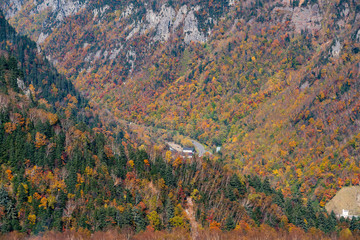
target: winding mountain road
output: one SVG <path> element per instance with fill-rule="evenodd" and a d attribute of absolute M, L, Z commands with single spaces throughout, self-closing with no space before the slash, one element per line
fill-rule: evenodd
<path fill-rule="evenodd" d="M 207 153 L 212 154 L 210 151 L 205 150 L 205 149 L 204 145 L 197 141 L 193 139 L 190 139 L 196 150 L 199 157 L 201 157 Z M 123 119 L 113 117 L 117 120 L 117 121 L 123 124 L 128 126 L 130 128 L 136 128 L 136 126 L 140 126 L 150 129 L 153 127 L 142 125 L 140 125 L 133 122 L 128 121 Z M 107 108 L 103 109 L 107 114 L 113 116 L 112 111 L 111 113 Z M 168 130 L 164 129 L 162 129 L 166 131 Z M 178 149 L 177 151 L 179 151 Z"/>
<path fill-rule="evenodd" d="M 201 157 L 206 153 L 212 154 L 208 151 L 204 149 L 206 148 L 200 143 L 195 140 L 192 139 L 191 141 L 192 143 L 195 147 L 197 151 L 199 157 Z"/>

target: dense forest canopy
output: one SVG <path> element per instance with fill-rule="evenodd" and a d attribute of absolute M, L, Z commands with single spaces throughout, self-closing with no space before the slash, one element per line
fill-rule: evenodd
<path fill-rule="evenodd" d="M 359 136 L 358 92 L 360 35 L 359 30 L 360 9 L 358 1 L 349 0 L 343 1 L 330 0 L 314 1 L 152 1 L 149 5 L 142 1 L 81 1 L 76 5 L 69 5 L 72 1 L 47 8 L 40 1 L 37 8 L 30 4 L 24 4 L 19 10 L 7 0 L 3 6 L 12 24 L 22 33 L 27 34 L 39 44 L 42 54 L 54 64 L 60 72 L 69 78 L 79 92 L 90 101 L 89 107 L 97 106 L 95 116 L 109 116 L 144 126 L 136 134 L 139 141 L 149 147 L 160 138 L 147 133 L 146 128 L 161 129 L 171 138 L 178 134 L 198 140 L 214 152 L 221 145 L 221 159 L 232 168 L 238 168 L 240 174 L 254 174 L 269 178 L 271 183 L 286 196 L 300 194 L 312 201 L 316 200 L 323 207 L 341 187 L 358 184 L 360 174 L 357 143 Z M 51 85 L 38 88 L 45 94 L 51 94 Z"/>
<path fill-rule="evenodd" d="M 6 0 L 0 5 L 8 19 L 0 12 L 0 168 L 0 228 L 4 238 L 14 235 L 20 238 L 44 234 L 50 238 L 70 237 L 79 233 L 82 237 L 111 236 L 157 239 L 181 236 L 185 239 L 218 237 L 223 239 L 250 238 L 359 238 L 360 223 L 357 218 L 340 218 L 333 212 L 327 212 L 324 207 L 342 187 L 359 185 L 360 178 L 359 155 L 359 130 L 360 6 L 357 1 L 265 1 L 126 1 L 68 1 L 44 7 L 44 2 L 21 1 L 18 5 Z M 188 146 L 194 138 L 214 154 L 187 158 L 171 151 L 159 140 L 172 140 Z"/>

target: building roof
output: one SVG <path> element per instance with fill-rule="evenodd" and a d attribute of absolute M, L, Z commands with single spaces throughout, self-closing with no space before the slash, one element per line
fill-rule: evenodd
<path fill-rule="evenodd" d="M 191 148 L 185 147 L 184 146 L 183 151 L 194 151 L 194 148 Z"/>

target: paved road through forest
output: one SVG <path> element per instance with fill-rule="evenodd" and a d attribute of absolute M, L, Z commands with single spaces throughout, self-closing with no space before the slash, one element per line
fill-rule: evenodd
<path fill-rule="evenodd" d="M 195 147 L 199 156 L 200 157 L 201 157 L 207 152 L 211 154 L 210 152 L 205 150 L 204 146 L 200 143 L 194 140 L 191 140 L 191 141 Z"/>
<path fill-rule="evenodd" d="M 210 153 L 212 152 L 207 151 L 203 145 L 199 142 L 195 140 L 191 139 L 190 139 L 194 146 L 197 152 L 199 157 L 201 157 L 206 153 L 212 154 Z M 121 122 L 126 125 L 130 127 L 141 126 L 149 129 L 151 128 L 150 126 L 140 125 L 137 124 L 132 122 L 127 121 L 122 119 L 116 118 L 119 122 Z M 107 109 L 104 110 L 109 114 L 112 115 L 112 113 Z M 165 128 L 164 130 L 166 130 Z"/>

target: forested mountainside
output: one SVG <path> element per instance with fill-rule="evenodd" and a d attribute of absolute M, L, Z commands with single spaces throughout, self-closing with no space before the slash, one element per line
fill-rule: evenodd
<path fill-rule="evenodd" d="M 242 178 L 226 169 L 221 162 L 214 162 L 207 159 L 188 159 L 148 155 L 144 150 L 136 150 L 125 142 L 118 144 L 111 139 L 105 139 L 104 135 L 58 110 L 43 99 L 37 99 L 34 90 L 26 88 L 22 80 L 26 71 L 18 67 L 18 61 L 13 57 L 3 52 L 0 58 L 0 158 L 1 168 L 0 183 L 0 223 L 2 238 L 26 238 L 40 234 L 51 239 L 60 239 L 77 237 L 98 239 L 100 237 L 126 239 L 136 233 L 134 238 L 161 239 L 165 237 L 174 238 L 181 234 L 183 239 L 202 237 L 221 236 L 225 239 L 262 236 L 274 238 L 313 237 L 332 238 L 347 236 L 356 235 L 360 227 L 359 220 L 337 220 L 334 214 L 328 214 L 317 205 L 310 202 L 304 202 L 301 197 L 285 198 L 281 192 L 273 189 L 266 178 L 263 182 L 259 177 L 246 176 Z M 100 233 L 112 227 L 120 231 Z"/>
<path fill-rule="evenodd" d="M 106 136 L 100 132 L 98 120 L 86 109 L 87 103 L 64 77 L 60 74 L 40 55 L 36 55 L 36 44 L 27 38 L 18 36 L 1 15 L 0 20 L 1 51 L 0 62 L 0 162 L 1 166 L 0 183 L 0 220 L 1 238 L 34 238 L 38 235 L 45 238 L 60 239 L 77 237 L 98 239 L 99 237 L 125 239 L 132 235 L 134 239 L 149 239 L 176 238 L 180 233 L 183 239 L 217 236 L 225 239 L 262 236 L 274 238 L 315 237 L 326 238 L 356 235 L 360 225 L 358 220 L 338 220 L 333 213 L 329 214 L 315 203 L 304 201 L 300 195 L 287 199 L 281 192 L 271 187 L 269 180 L 250 175 L 240 176 L 225 167 L 223 163 L 205 158 L 188 159 L 162 152 L 148 153 L 141 149 L 136 149 L 124 138 Z M 83 114 L 92 121 L 82 123 Z M 52 90 L 45 91 L 50 85 Z"/>
<path fill-rule="evenodd" d="M 357 219 L 339 219 L 322 208 L 342 186 L 359 185 L 359 125 L 360 5 L 357 1 L 308 0 L 302 1 L 140 1 L 4 0 L 0 5 L 12 25 L 22 34 L 26 34 L 38 43 L 18 35 L 1 14 L 0 21 L 1 70 L 0 115 L 1 164 L 0 221 L 2 233 L 17 231 L 20 238 L 50 230 L 77 231 L 87 238 L 96 232 L 115 228 L 138 234 L 134 238 L 160 238 L 181 236 L 185 239 L 215 236 L 225 239 L 244 237 L 293 238 L 333 238 L 358 237 L 360 225 Z M 126 133 L 120 133 L 115 121 L 108 125 L 99 114 L 98 106 L 109 111 L 116 118 L 159 128 L 178 131 L 212 147 L 222 146 L 221 154 L 211 158 L 185 159 L 156 148 L 137 148 Z M 119 234 L 111 231 L 103 234 Z"/>
<path fill-rule="evenodd" d="M 324 206 L 341 186 L 359 183 L 359 160 L 358 156 L 359 120 L 358 92 L 360 35 L 360 6 L 358 1 L 351 0 L 271 1 L 262 0 L 252 1 L 111 1 L 13 1 L 7 0 L 1 5 L 10 21 L 22 34 L 27 34 L 39 43 L 39 50 L 64 74 L 69 77 L 79 91 L 93 102 L 109 109 L 116 117 L 148 126 L 176 131 L 205 143 L 212 148 L 222 146 L 222 159 L 243 174 L 256 174 L 269 177 L 271 183 L 287 196 L 300 193 Z"/>
<path fill-rule="evenodd" d="M 87 104 L 66 79 L 53 68 L 42 56 L 35 53 L 36 45 L 27 38 L 18 36 L 1 15 L 0 20 L 1 51 L 0 62 L 0 162 L 1 166 L 0 183 L 0 220 L 1 238 L 36 238 L 37 235 L 52 239 L 76 238 L 106 238 L 127 239 L 131 236 L 135 239 L 149 239 L 178 238 L 181 233 L 181 239 L 218 237 L 225 239 L 236 239 L 240 237 L 294 238 L 301 237 L 335 238 L 345 236 L 357 236 L 360 225 L 359 220 L 337 219 L 334 213 L 329 214 L 315 202 L 307 201 L 300 195 L 289 198 L 283 196 L 282 191 L 274 189 L 267 178 L 261 179 L 255 175 L 241 176 L 226 168 L 223 162 L 202 158 L 189 159 L 163 152 L 147 152 L 142 149 L 135 149 L 126 139 L 107 136 L 99 132 L 99 124 L 86 109 Z M 83 113 L 94 122 L 81 122 Z M 43 91 L 49 84 L 52 89 L 47 93 Z"/>

